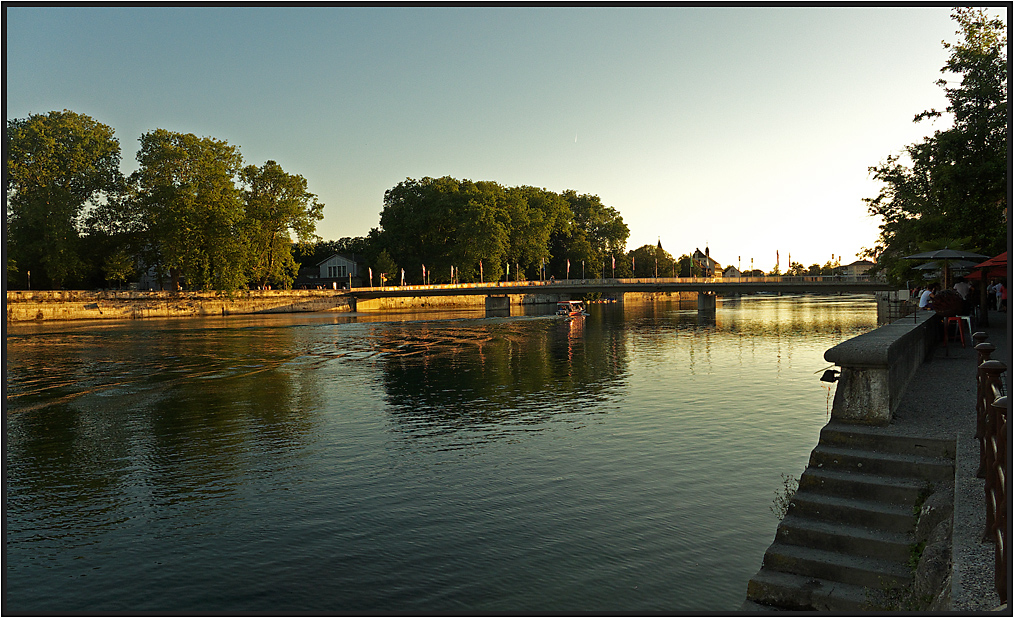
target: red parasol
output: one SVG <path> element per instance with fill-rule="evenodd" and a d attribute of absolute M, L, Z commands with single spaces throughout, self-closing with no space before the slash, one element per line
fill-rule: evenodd
<path fill-rule="evenodd" d="M 981 279 L 984 275 L 989 278 L 1007 277 L 1007 253 L 1006 251 L 975 266 L 973 272 L 965 276 L 966 279 L 975 280 Z"/>

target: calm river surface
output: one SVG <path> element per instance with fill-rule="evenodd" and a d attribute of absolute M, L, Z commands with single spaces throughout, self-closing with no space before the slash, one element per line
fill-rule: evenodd
<path fill-rule="evenodd" d="M 828 416 L 828 391 L 818 380 L 826 348 L 877 326 L 873 296 L 750 297 L 724 300 L 710 323 L 673 303 L 590 305 L 590 317 L 572 322 L 536 315 L 486 319 L 473 312 L 290 315 L 9 326 L 6 342 L 6 612 L 326 613 L 363 612 L 736 611 L 778 523 L 770 508 L 784 474 L 799 475 Z"/>

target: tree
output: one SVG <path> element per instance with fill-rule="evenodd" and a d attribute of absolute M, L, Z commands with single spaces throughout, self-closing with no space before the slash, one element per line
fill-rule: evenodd
<path fill-rule="evenodd" d="M 703 272 L 701 266 L 695 262 L 689 254 L 682 254 L 678 260 L 676 268 L 678 277 L 697 277 L 701 276 Z"/>
<path fill-rule="evenodd" d="M 625 250 L 629 229 L 618 212 L 614 208 L 603 205 L 597 195 L 579 194 L 572 190 L 567 190 L 561 194 L 568 204 L 572 215 L 570 222 L 559 226 L 556 233 L 552 235 L 550 246 L 553 258 L 552 267 L 555 272 L 563 272 L 566 258 L 573 263 L 578 263 L 582 260 L 593 266 L 593 272 L 600 272 L 611 255 L 621 255 Z"/>
<path fill-rule="evenodd" d="M 103 271 L 108 282 L 116 282 L 121 285 L 133 277 L 136 272 L 136 266 L 132 257 L 122 249 L 106 257 L 103 263 Z"/>
<path fill-rule="evenodd" d="M 657 261 L 657 277 L 668 277 L 672 275 L 674 259 L 669 253 L 655 245 L 647 244 L 627 253 L 625 260 L 629 263 L 633 260 L 633 271 L 632 276 L 636 278 L 656 278 L 656 259 Z"/>
<path fill-rule="evenodd" d="M 315 233 L 316 222 L 323 218 L 323 206 L 307 188 L 307 182 L 301 175 L 289 175 L 274 161 L 269 160 L 261 167 L 250 165 L 242 169 L 241 178 L 247 184 L 243 193 L 245 202 L 243 233 L 249 249 L 248 267 L 250 280 L 264 287 L 270 282 L 288 289 L 298 270 L 298 266 L 293 258 L 290 232 L 294 233 L 301 246 L 306 247 L 319 238 Z"/>
<path fill-rule="evenodd" d="M 385 285 L 388 282 L 395 282 L 400 280 L 397 276 L 398 270 L 397 266 L 386 250 L 382 250 L 375 261 L 374 265 L 377 272 L 373 273 L 380 278 L 381 285 Z"/>
<path fill-rule="evenodd" d="M 235 181 L 243 162 L 238 150 L 224 141 L 157 129 L 141 136 L 137 159 L 140 167 L 130 178 L 136 189 L 136 206 L 144 226 L 147 264 L 172 277 L 174 290 L 183 276 L 191 289 L 235 290 L 245 284 L 247 242 L 242 236 L 243 202 Z"/>
<path fill-rule="evenodd" d="M 560 194 L 528 186 L 506 188 L 494 182 L 427 178 L 419 180 L 407 179 L 385 193 L 384 208 L 381 214 L 381 230 L 371 237 L 372 250 L 386 249 L 393 260 L 405 267 L 411 281 L 421 277 L 421 265 L 434 274 L 430 281 L 441 282 L 450 279 L 450 267 L 454 267 L 461 281 L 493 281 L 503 278 L 508 263 L 524 272 L 526 278 L 538 278 L 543 264 L 548 262 L 547 275 L 564 276 L 567 259 L 576 268 L 585 260 L 586 273 L 601 276 L 611 254 L 621 255 L 629 232 L 618 212 L 602 205 L 597 196 L 579 195 L 573 190 Z"/>
<path fill-rule="evenodd" d="M 807 271 L 805 267 L 801 263 L 797 262 L 791 262 L 786 274 L 790 276 L 798 276 L 805 275 Z"/>
<path fill-rule="evenodd" d="M 947 112 L 953 116 L 953 126 L 905 148 L 904 157 L 892 156 L 870 170 L 874 178 L 884 184 L 877 196 L 866 200 L 870 214 L 882 218 L 877 245 L 861 253 L 878 261 L 876 268 L 897 284 L 912 277 L 911 268 L 916 265 L 901 258 L 917 251 L 918 244 L 950 237 L 969 238 L 974 248 L 983 253 L 994 254 L 1005 249 L 1009 136 L 1007 79 L 1006 30 L 1003 20 L 989 17 L 984 9 L 955 8 L 951 16 L 958 24 L 962 41 L 955 44 L 943 43 L 951 53 L 941 72 L 961 76 L 960 83 L 955 86 L 941 78 L 937 83 L 944 87 L 948 102 Z M 928 110 L 915 116 L 915 122 L 942 116 L 943 112 Z"/>
<path fill-rule="evenodd" d="M 6 137 L 8 247 L 20 270 L 35 272 L 36 287 L 59 287 L 85 270 L 85 262 L 80 246 L 87 210 L 115 197 L 121 191 L 123 183 L 120 171 L 120 147 L 112 128 L 85 115 L 63 110 L 8 121 Z"/>

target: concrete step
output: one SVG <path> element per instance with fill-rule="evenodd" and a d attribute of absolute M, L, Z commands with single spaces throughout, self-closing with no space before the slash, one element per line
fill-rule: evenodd
<path fill-rule="evenodd" d="M 798 489 L 850 498 L 898 504 L 914 504 L 929 483 L 921 479 L 873 474 L 808 467 L 801 476 Z"/>
<path fill-rule="evenodd" d="M 894 504 L 868 500 L 840 497 L 812 491 L 801 489 L 793 496 L 786 516 L 796 515 L 820 520 L 831 523 L 861 526 L 880 529 L 886 532 L 906 533 L 915 529 L 916 519 L 912 506 L 903 504 Z"/>
<path fill-rule="evenodd" d="M 954 459 L 921 455 L 891 453 L 819 444 L 812 451 L 809 463 L 811 467 L 902 477 L 919 478 L 939 482 L 952 482 L 954 477 Z"/>
<path fill-rule="evenodd" d="M 795 515 L 787 515 L 782 521 L 776 531 L 775 542 L 797 545 L 861 557 L 873 558 L 906 564 L 910 556 L 912 540 L 909 534 L 885 531 L 867 527 L 828 522 Z"/>
<path fill-rule="evenodd" d="M 819 579 L 814 577 L 778 571 L 764 567 L 748 582 L 747 599 L 741 608 L 742 611 L 765 611 L 756 607 L 771 610 L 830 611 L 851 614 L 869 609 L 870 592 L 866 587 Z"/>
<path fill-rule="evenodd" d="M 831 421 L 822 428 L 819 443 L 831 446 L 878 452 L 937 457 L 953 460 L 956 452 L 955 439 L 945 439 L 892 435 L 881 428 Z"/>
<path fill-rule="evenodd" d="M 783 543 L 776 540 L 765 553 L 763 566 L 770 569 L 825 580 L 866 587 L 877 590 L 897 586 L 908 586 L 912 581 L 912 572 L 906 564 L 885 560 L 843 554 L 836 552 Z"/>

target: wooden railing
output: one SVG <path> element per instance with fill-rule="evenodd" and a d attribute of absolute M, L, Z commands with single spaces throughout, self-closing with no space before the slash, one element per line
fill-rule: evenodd
<path fill-rule="evenodd" d="M 1008 446 L 1007 441 L 1007 398 L 1004 392 L 1002 375 L 1007 368 L 1004 363 L 989 358 L 995 347 L 991 344 L 984 342 L 985 337 L 976 332 L 975 340 L 984 341 L 976 346 L 978 358 L 976 413 L 977 411 L 976 436 L 980 445 L 980 461 L 979 476 L 985 479 L 984 489 L 986 512 L 986 525 L 983 541 L 994 543 L 995 574 L 994 586 L 1002 602 L 1007 603 L 1007 498 L 1006 483 Z"/>

